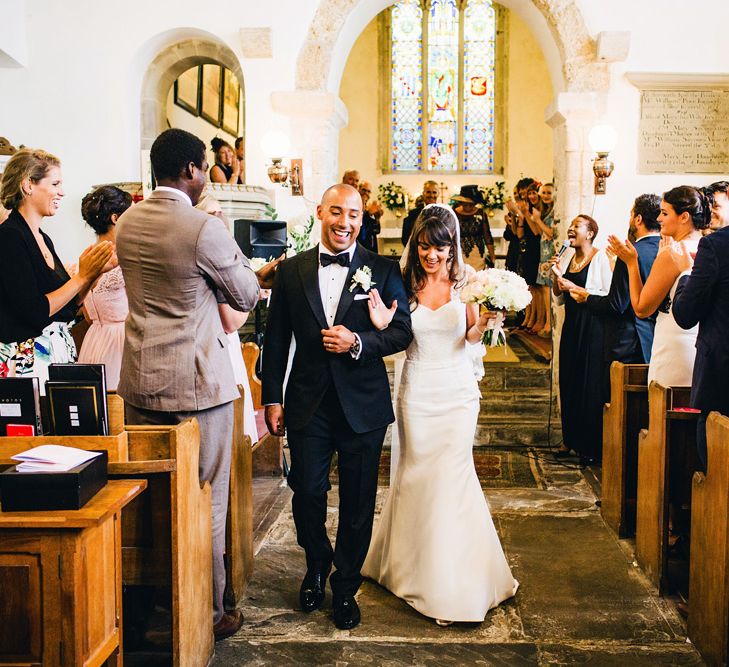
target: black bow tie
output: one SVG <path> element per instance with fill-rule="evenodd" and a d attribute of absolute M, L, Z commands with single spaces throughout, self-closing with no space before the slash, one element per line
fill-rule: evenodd
<path fill-rule="evenodd" d="M 324 253 L 320 253 L 319 258 L 320 263 L 324 267 L 328 266 L 333 263 L 338 264 L 343 267 L 350 267 L 350 257 L 349 253 L 345 253 L 334 255 Z"/>

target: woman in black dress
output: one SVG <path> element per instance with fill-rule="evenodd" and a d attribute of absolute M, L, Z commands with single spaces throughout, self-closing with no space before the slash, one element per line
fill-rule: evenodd
<path fill-rule="evenodd" d="M 219 137 L 214 137 L 211 141 L 211 146 L 215 156 L 215 162 L 210 170 L 210 180 L 215 183 L 230 184 L 244 184 L 241 175 L 242 164 L 238 159 L 231 145 Z"/>
<path fill-rule="evenodd" d="M 601 320 L 569 295 L 569 290 L 580 286 L 595 294 L 608 294 L 612 272 L 606 255 L 592 245 L 598 231 L 598 225 L 591 216 L 581 215 L 573 220 L 567 234 L 571 247 L 575 249 L 574 255 L 562 274 L 557 263 L 558 280 L 553 282 L 553 292 L 565 305 L 565 318 L 561 335 L 559 355 L 559 381 L 563 444 L 556 456 L 567 456 L 571 450 L 578 454 L 582 465 L 599 464 L 601 459 L 603 397 L 602 393 L 604 369 L 603 358 L 603 325 Z M 556 256 L 551 263 L 556 264 Z"/>

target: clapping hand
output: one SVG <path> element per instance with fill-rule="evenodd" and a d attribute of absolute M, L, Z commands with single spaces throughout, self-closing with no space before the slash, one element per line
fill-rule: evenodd
<path fill-rule="evenodd" d="M 626 264 L 628 265 L 638 261 L 638 256 L 637 251 L 632 243 L 628 240 L 622 242 L 617 236 L 611 235 L 608 238 L 608 246 L 609 250 Z"/>
<path fill-rule="evenodd" d="M 255 272 L 258 279 L 259 285 L 262 289 L 272 289 L 276 269 L 282 260 L 285 259 L 285 252 L 280 257 L 267 263 L 257 271 Z"/>
<path fill-rule="evenodd" d="M 368 305 L 371 323 L 379 330 L 383 330 L 388 327 L 393 318 L 397 308 L 397 300 L 394 300 L 390 308 L 387 308 L 378 292 L 377 288 L 372 288 L 369 293 Z"/>
<path fill-rule="evenodd" d="M 680 273 L 691 270 L 693 268 L 694 258 L 687 248 L 684 241 L 677 243 L 672 243 L 669 247 L 670 254 Z"/>
<path fill-rule="evenodd" d="M 86 248 L 79 258 L 78 265 L 78 274 L 87 284 L 92 284 L 96 279 L 104 270 L 108 262 L 110 262 L 114 251 L 114 245 L 109 241 L 104 241 Z"/>
<path fill-rule="evenodd" d="M 557 281 L 559 289 L 563 292 L 570 291 L 579 287 L 575 283 L 561 276 L 559 276 Z"/>

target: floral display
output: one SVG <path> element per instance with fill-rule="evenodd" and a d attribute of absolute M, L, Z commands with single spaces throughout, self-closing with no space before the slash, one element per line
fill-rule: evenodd
<path fill-rule="evenodd" d="M 526 308 L 532 299 L 527 283 L 522 277 L 511 271 L 500 269 L 487 269 L 476 272 L 460 292 L 461 300 L 465 303 L 475 303 L 489 310 L 500 311 L 498 318 L 490 320 L 482 337 L 482 341 L 485 345 L 493 347 L 505 344 L 506 340 L 503 325 L 506 311 L 520 311 Z"/>
<path fill-rule="evenodd" d="M 408 201 L 408 197 L 406 192 L 402 186 L 398 185 L 393 182 L 378 185 L 379 199 L 387 209 L 393 211 L 407 207 Z"/>
<path fill-rule="evenodd" d="M 505 183 L 504 181 L 498 181 L 492 186 L 485 186 L 480 189 L 483 196 L 483 204 L 485 209 L 491 211 L 504 208 L 506 198 Z"/>

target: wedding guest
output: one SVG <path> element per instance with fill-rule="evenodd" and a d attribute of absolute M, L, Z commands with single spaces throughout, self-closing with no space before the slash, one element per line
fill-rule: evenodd
<path fill-rule="evenodd" d="M 593 245 L 599 229 L 596 220 L 582 213 L 572 221 L 567 233 L 571 248 L 575 250 L 564 271 L 556 256 L 551 260 L 558 278 L 553 283 L 553 291 L 559 302 L 564 304 L 565 314 L 559 349 L 559 382 L 563 445 L 555 454 L 559 456 L 568 456 L 571 450 L 578 454 L 582 465 L 599 464 L 602 444 L 603 379 L 603 325 L 601 319 L 582 304 L 571 298 L 564 298 L 564 294 L 577 287 L 584 287 L 590 294 L 604 295 L 608 293 L 612 276 L 611 268 L 608 256 Z"/>
<path fill-rule="evenodd" d="M 672 305 L 672 314 L 677 324 L 683 329 L 692 330 L 698 323 L 698 331 L 696 343 L 696 359 L 692 376 L 691 406 L 702 411 L 697 426 L 697 445 L 699 460 L 704 471 L 707 466 L 706 421 L 710 412 L 715 410 L 724 415 L 729 415 L 729 349 L 726 344 L 729 331 L 729 226 L 724 225 L 714 233 L 699 240 L 694 262 L 688 246 L 684 242 L 672 247 L 672 255 L 680 274 Z M 712 213 L 713 226 L 716 206 L 715 198 Z"/>
<path fill-rule="evenodd" d="M 210 169 L 210 180 L 215 183 L 230 184 L 242 184 L 242 163 L 238 160 L 234 151 L 229 143 L 218 137 L 214 137 L 211 141 L 211 146 L 215 156 L 215 163 Z"/>
<path fill-rule="evenodd" d="M 410 210 L 404 219 L 402 228 L 401 239 L 404 247 L 407 243 L 409 238 L 414 224 L 423 209 L 426 205 L 437 203 L 439 190 L 437 181 L 429 180 L 424 183 L 422 193 L 416 200 L 414 208 Z"/>
<path fill-rule="evenodd" d="M 250 438 L 252 443 L 258 442 L 258 433 L 256 421 L 256 414 L 253 402 L 249 379 L 245 366 L 240 338 L 238 332 L 247 320 L 249 313 L 236 310 L 226 303 L 218 303 L 218 311 L 223 327 L 228 339 L 227 349 L 229 353 L 235 384 L 243 387 L 244 411 L 244 434 Z M 204 194 L 196 204 L 195 208 L 220 218 L 230 228 L 229 222 L 224 215 L 219 202 L 211 194 Z"/>
<path fill-rule="evenodd" d="M 685 330 L 678 325 L 671 313 L 671 306 L 680 273 L 670 251 L 672 243 L 682 242 L 689 253 L 695 254 L 702 235 L 700 231 L 709 227 L 711 216 L 710 203 L 702 191 L 690 186 L 679 186 L 664 193 L 660 208 L 659 220 L 663 237 L 668 237 L 659 250 L 645 284 L 641 276 L 637 250 L 629 240 L 623 243 L 615 236 L 609 237 L 610 248 L 628 267 L 631 304 L 637 317 L 644 318 L 658 310 L 650 359 L 648 382 L 655 381 L 665 387 L 674 386 L 690 386 L 696 353 L 697 325 Z"/>
<path fill-rule="evenodd" d="M 359 243 L 373 252 L 378 253 L 378 243 L 377 236 L 381 230 L 380 219 L 383 213 L 382 208 L 377 200 L 370 201 L 372 190 L 372 184 L 368 181 L 361 181 L 359 187 L 359 192 L 362 198 L 363 210 L 362 224 L 358 238 Z"/>
<path fill-rule="evenodd" d="M 569 293 L 579 303 L 584 303 L 591 312 L 603 319 L 605 334 L 604 358 L 606 367 L 604 385 L 604 401 L 610 401 L 610 385 L 609 368 L 614 360 L 627 364 L 650 364 L 656 316 L 655 312 L 644 318 L 637 317 L 631 306 L 628 267 L 622 259 L 616 260 L 609 292 L 606 296 L 591 295 L 583 288 L 575 288 Z M 630 213 L 628 237 L 634 242 L 637 253 L 638 267 L 642 282 L 647 279 L 658 252 L 660 237 L 660 224 L 658 220 L 661 198 L 654 194 L 643 194 L 636 198 Z"/>
<path fill-rule="evenodd" d="M 240 167 L 239 179 L 240 183 L 245 183 L 245 146 L 244 137 L 237 137 L 234 144 L 235 148 L 235 155 L 237 160 Z"/>
<path fill-rule="evenodd" d="M 75 361 L 76 349 L 67 324 L 74 319 L 89 288 L 111 261 L 113 249 L 111 242 L 103 241 L 86 249 L 79 258 L 77 272 L 67 271 L 57 254 L 50 238 L 41 228 L 44 218 L 55 215 L 64 196 L 61 168 L 58 158 L 42 150 L 21 149 L 12 156 L 5 167 L 0 185 L 0 203 L 10 211 L 9 217 L 0 226 L 0 376 L 33 376 L 39 378 L 42 394 L 48 377 L 47 368 L 50 363 Z"/>
<path fill-rule="evenodd" d="M 495 256 L 494 241 L 491 233 L 487 215 L 483 205 L 483 196 L 477 185 L 465 185 L 460 188 L 459 194 L 453 197 L 454 210 L 460 225 L 460 241 L 464 262 L 478 271 L 495 265 Z"/>
<path fill-rule="evenodd" d="M 552 183 L 548 183 L 541 186 L 538 191 L 539 201 L 532 210 L 531 214 L 533 223 L 537 226 L 540 232 L 540 261 L 536 278 L 536 285 L 533 291 L 533 296 L 537 304 L 537 312 L 536 321 L 530 332 L 547 339 L 551 336 L 551 301 L 550 294 L 551 280 L 550 261 L 555 252 L 558 230 L 554 223 L 554 188 Z"/>
<path fill-rule="evenodd" d="M 710 228 L 715 231 L 729 225 L 729 181 L 718 181 L 704 188 L 705 193 L 711 202 L 712 213 Z"/>
<path fill-rule="evenodd" d="M 148 198 L 127 210 L 118 221 L 117 250 L 126 285 L 130 312 L 126 322 L 121 376 L 117 392 L 125 399 L 129 423 L 173 425 L 195 416 L 200 430 L 199 481 L 210 481 L 212 506 L 213 630 L 216 641 L 235 634 L 244 622 L 240 610 L 228 613 L 222 604 L 225 581 L 224 553 L 233 421 L 232 401 L 238 397 L 218 307 L 219 299 L 240 311 L 250 311 L 258 301 L 260 284 L 222 220 L 193 208 L 206 186 L 207 163 L 204 143 L 188 132 L 170 128 L 157 137 L 151 148 L 150 158 L 158 185 Z M 211 573 L 199 572 L 203 578 Z"/>
<path fill-rule="evenodd" d="M 121 267 L 117 266 L 99 277 L 87 294 L 83 303 L 84 315 L 91 324 L 84 338 L 78 358 L 79 363 L 105 364 L 107 389 L 115 391 L 118 386 L 124 340 L 124 324 L 128 311 L 128 302 Z M 114 186 L 103 186 L 83 197 L 81 209 L 83 219 L 95 231 L 98 241 L 116 242 L 116 224 L 121 214 L 132 205 L 132 198 L 130 194 Z"/>
<path fill-rule="evenodd" d="M 357 189 L 359 184 L 360 176 L 358 171 L 353 169 L 345 171 L 342 178 L 342 183 L 349 185 Z"/>
<path fill-rule="evenodd" d="M 520 210 L 524 217 L 524 249 L 522 253 L 522 275 L 529 286 L 533 298 L 526 310 L 523 326 L 528 332 L 536 334 L 540 330 L 536 327 L 544 318 L 543 310 L 545 306 L 540 298 L 540 288 L 537 282 L 540 262 L 542 228 L 537 220 L 539 216 L 540 201 L 539 194 L 540 183 L 532 179 L 526 189 L 526 195 L 521 198 L 519 205 Z"/>

